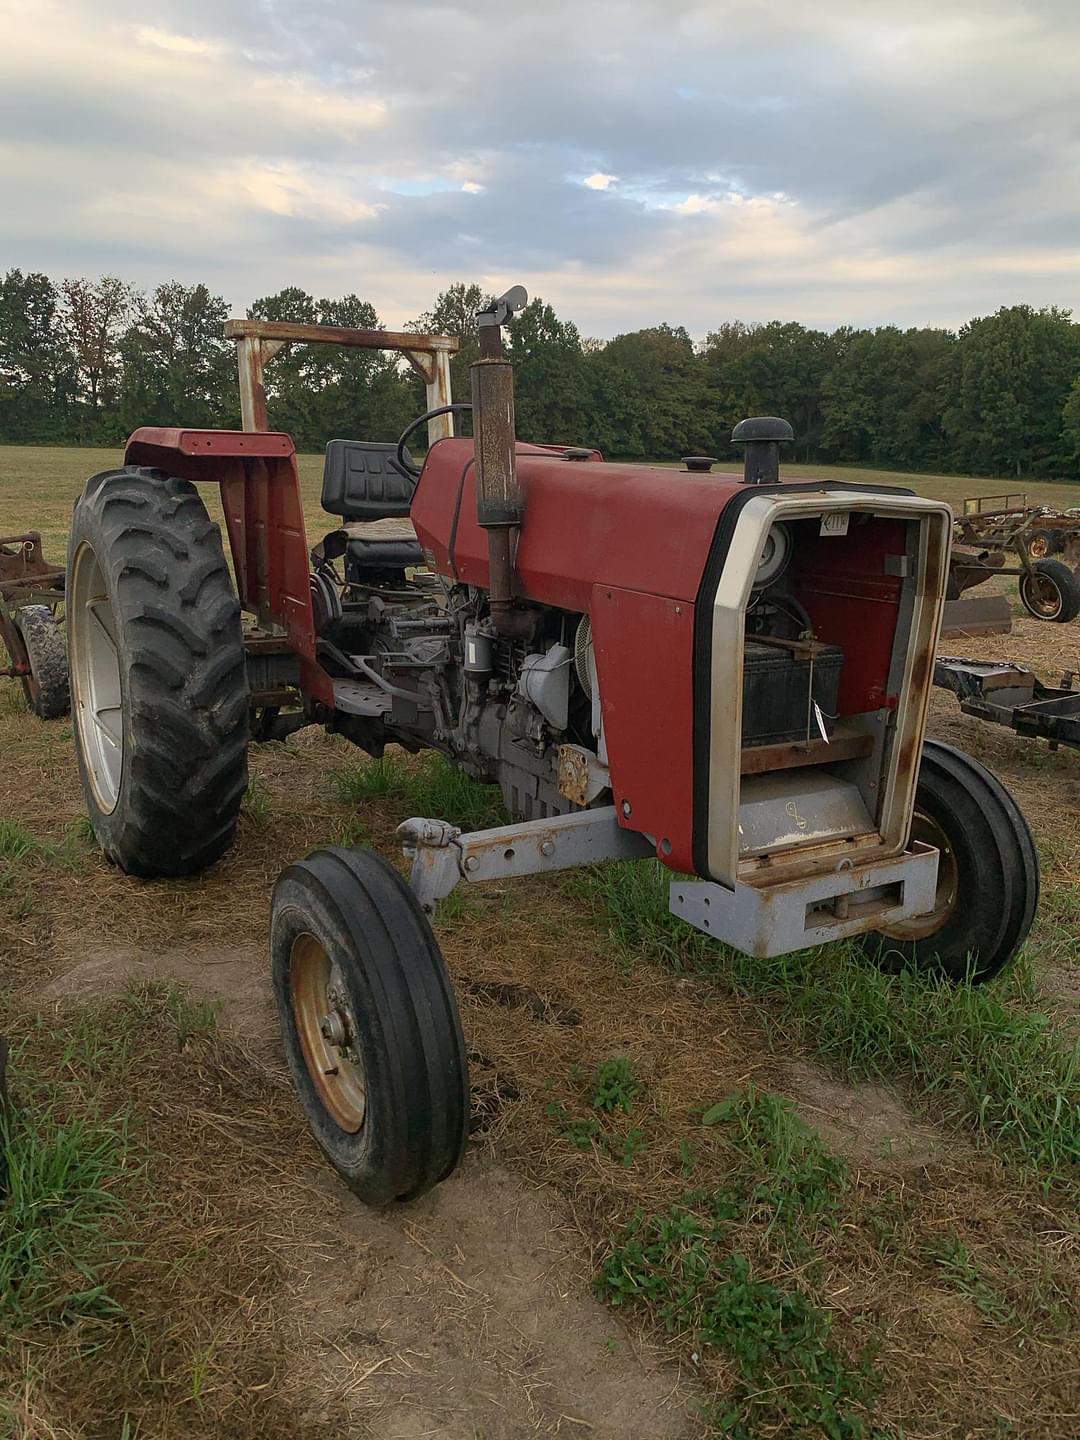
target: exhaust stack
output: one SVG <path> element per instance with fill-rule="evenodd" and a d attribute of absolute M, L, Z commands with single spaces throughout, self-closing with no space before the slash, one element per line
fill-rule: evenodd
<path fill-rule="evenodd" d="M 524 502 L 516 474 L 516 442 L 512 364 L 502 353 L 502 325 L 528 302 L 524 287 L 515 286 L 477 315 L 481 356 L 471 367 L 471 377 L 477 483 L 477 519 L 488 533 L 490 605 L 491 618 L 496 631 L 506 637 L 524 636 L 532 630 L 532 616 L 513 607 L 513 543 L 523 517 Z"/>

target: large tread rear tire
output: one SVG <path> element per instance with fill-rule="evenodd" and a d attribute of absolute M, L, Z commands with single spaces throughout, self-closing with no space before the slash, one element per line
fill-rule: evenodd
<path fill-rule="evenodd" d="M 1030 829 L 1014 798 L 993 774 L 968 755 L 946 744 L 927 740 L 924 747 L 915 803 L 916 825 L 923 816 L 945 841 L 939 872 L 940 925 L 933 933 L 912 938 L 911 931 L 920 929 L 917 920 L 891 934 L 868 934 L 862 944 L 885 969 L 912 968 L 939 973 L 954 981 L 985 981 L 1003 969 L 1014 957 L 1028 934 L 1038 903 L 1040 887 L 1039 861 Z"/>
<path fill-rule="evenodd" d="M 1067 564 L 1057 559 L 1040 559 L 1034 563 L 1032 572 L 1021 574 L 1019 581 L 1019 596 L 1024 607 L 1034 618 L 1054 623 L 1069 623 L 1080 613 L 1080 582 Z"/>
<path fill-rule="evenodd" d="M 448 1177 L 460 1163 L 468 1132 L 469 1090 L 467 1058 L 453 989 L 431 927 L 411 890 L 390 864 L 372 851 L 336 848 L 315 851 L 280 874 L 273 896 L 271 928 L 272 979 L 291 1073 L 305 1114 L 320 1148 L 344 1182 L 365 1202 L 375 1206 L 414 1199 Z M 337 1017 L 329 1034 L 321 1025 L 322 1004 Z"/>
<path fill-rule="evenodd" d="M 193 874 L 217 860 L 231 846 L 247 781 L 249 698 L 239 609 L 219 534 L 193 484 L 155 469 L 130 467 L 93 476 L 75 506 L 68 551 L 68 624 L 77 756 L 93 831 L 108 858 L 129 874 L 147 878 Z M 106 603 L 95 611 L 110 617 L 118 669 L 123 746 L 117 785 L 95 784 L 85 668 L 90 619 L 75 610 L 77 566 L 96 561 Z"/>
<path fill-rule="evenodd" d="M 14 622 L 25 650 L 31 674 L 21 678 L 28 708 L 41 719 L 55 719 L 68 713 L 70 705 L 67 649 L 62 629 L 48 605 L 23 606 L 15 613 Z"/>

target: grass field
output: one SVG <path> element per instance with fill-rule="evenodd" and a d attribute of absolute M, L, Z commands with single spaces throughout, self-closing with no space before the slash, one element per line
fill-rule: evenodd
<path fill-rule="evenodd" d="M 0 1440 L 360 1436 L 511 1440 L 526 1434 L 632 1437 L 1057 1440 L 1080 1429 L 1080 1049 L 1080 759 L 962 717 L 949 697 L 935 696 L 931 730 L 989 763 L 1014 790 L 1039 838 L 1045 894 L 1027 951 L 1009 975 L 980 991 L 879 974 L 843 947 L 758 963 L 722 950 L 668 917 L 661 874 L 641 865 L 455 893 L 437 924 L 463 1007 L 476 1127 L 462 1173 L 418 1205 L 379 1216 L 363 1210 L 332 1179 L 307 1136 L 285 1074 L 264 974 L 268 893 L 279 868 L 317 843 L 370 843 L 395 858 L 394 827 L 403 814 L 436 812 L 477 824 L 494 802 L 429 759 L 374 762 L 315 729 L 254 751 L 238 847 L 206 876 L 179 882 L 136 883 L 103 863 L 84 822 L 68 721 L 32 721 L 12 681 L 0 681 L 0 1031 L 12 1041 L 9 1199 L 0 1213 Z M 120 459 L 112 452 L 0 449 L 0 534 L 36 525 L 60 559 L 71 505 L 85 476 Z M 1080 630 L 1017 618 L 1013 635 L 970 643 L 968 652 L 1025 657 L 1047 674 L 1080 667 Z M 843 470 L 843 478 L 893 479 L 950 500 L 1009 488 L 993 482 Z M 318 534 L 318 457 L 301 458 L 311 536 Z M 1074 498 L 1071 487 L 1029 486 L 1033 499 Z"/>

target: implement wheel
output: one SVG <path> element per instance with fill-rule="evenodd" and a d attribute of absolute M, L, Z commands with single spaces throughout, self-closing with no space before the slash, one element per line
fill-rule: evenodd
<path fill-rule="evenodd" d="M 914 968 L 938 972 L 954 981 L 984 981 L 999 972 L 1016 955 L 1031 926 L 1039 898 L 1039 864 L 1033 840 L 1024 817 L 1009 792 L 988 770 L 964 753 L 940 742 L 924 742 L 911 838 L 937 847 L 940 855 L 935 909 L 884 932 L 866 936 L 862 944 L 885 969 Z"/>
<path fill-rule="evenodd" d="M 284 870 L 274 890 L 271 926 L 272 976 L 289 1065 L 302 1107 L 319 1146 L 345 1183 L 366 1203 L 376 1205 L 416 1198 L 449 1176 L 460 1162 L 468 1130 L 469 1102 L 467 1059 L 453 989 L 431 927 L 409 887 L 387 862 L 371 851 L 336 848 L 316 851 Z"/>
<path fill-rule="evenodd" d="M 1027 611 L 1037 619 L 1050 622 L 1065 623 L 1074 619 L 1080 612 L 1080 582 L 1067 564 L 1056 559 L 1041 559 L 1036 561 L 1031 570 L 1021 575 L 1019 581 L 1019 593 L 1021 601 Z"/>
<path fill-rule="evenodd" d="M 70 705 L 67 649 L 62 629 L 48 605 L 29 605 L 15 611 L 14 622 L 31 673 L 20 677 L 28 707 L 34 714 L 43 719 L 57 718 L 67 713 Z"/>
<path fill-rule="evenodd" d="M 152 469 L 127 468 L 93 476 L 76 505 L 69 544 L 67 613 L 76 750 L 87 807 L 95 834 L 107 857 L 130 874 L 149 877 L 193 874 L 215 861 L 231 844 L 247 782 L 248 690 L 238 605 L 217 531 L 193 485 Z"/>

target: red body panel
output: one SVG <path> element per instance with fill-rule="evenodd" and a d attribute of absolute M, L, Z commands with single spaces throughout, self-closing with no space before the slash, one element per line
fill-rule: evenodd
<path fill-rule="evenodd" d="M 535 601 L 582 613 L 589 610 L 592 587 L 597 583 L 694 601 L 718 518 L 728 501 L 744 487 L 735 474 L 690 474 L 660 467 L 569 461 L 541 448 L 518 444 L 518 474 L 525 496 L 526 514 L 515 561 L 520 594 Z M 410 511 L 422 545 L 433 555 L 437 571 L 483 588 L 488 582 L 487 535 L 477 522 L 472 439 L 447 439 L 431 447 Z"/>
<path fill-rule="evenodd" d="M 267 624 L 280 627 L 300 660 L 304 689 L 326 704 L 333 704 L 333 684 L 317 662 L 309 573 L 310 566 L 293 442 L 288 434 L 145 428 L 135 431 L 128 442 L 125 458 L 127 464 L 157 466 L 170 474 L 194 482 L 219 484 L 241 606 Z"/>
<path fill-rule="evenodd" d="M 654 836 L 660 859 L 677 871 L 693 872 L 693 651 L 695 607 L 688 602 L 600 585 L 594 587 L 589 608 L 615 806 L 624 825 Z"/>
<path fill-rule="evenodd" d="M 796 546 L 793 572 L 817 637 L 825 643 L 840 644 L 846 653 L 837 700 L 840 717 L 897 705 L 899 696 L 886 694 L 883 678 L 887 675 L 896 629 L 901 578 L 885 574 L 885 556 L 905 554 L 905 524 L 901 521 L 868 516 L 857 523 L 857 544 L 838 548 L 834 540 L 815 533 L 812 524 Z"/>

